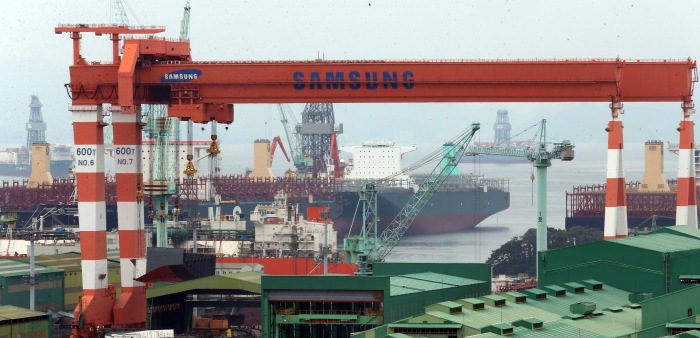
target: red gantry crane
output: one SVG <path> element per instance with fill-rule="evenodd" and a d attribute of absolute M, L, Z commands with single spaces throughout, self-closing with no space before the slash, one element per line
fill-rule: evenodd
<path fill-rule="evenodd" d="M 98 327 L 125 327 L 141 325 L 145 320 L 145 287 L 137 282 L 122 286 L 122 293 L 115 306 L 113 288 L 107 285 L 104 185 L 103 104 L 111 103 L 114 116 L 114 146 L 125 149 L 116 158 L 120 244 L 122 272 L 129 278 L 135 273 L 134 260 L 144 256 L 143 216 L 137 203 L 142 203 L 143 189 L 141 167 L 136 165 L 141 145 L 140 104 L 167 104 L 169 116 L 200 123 L 215 122 L 229 124 L 234 120 L 233 103 L 287 103 L 434 102 L 610 102 L 609 140 L 605 232 L 606 238 L 626 236 L 627 230 L 624 182 L 621 151 L 623 146 L 621 118 L 623 102 L 681 102 L 682 108 L 680 133 L 682 156 L 678 171 L 688 171 L 687 175 L 679 174 L 677 223 L 697 227 L 696 212 L 695 179 L 692 173 L 693 125 L 693 85 L 697 80 L 696 62 L 690 59 L 631 60 L 611 59 L 508 60 L 391 60 L 373 61 L 333 60 L 311 61 L 193 61 L 188 40 L 146 36 L 125 39 L 123 53 L 119 51 L 120 36 L 162 33 L 166 28 L 159 26 L 130 27 L 98 24 L 64 24 L 54 29 L 57 34 L 68 33 L 73 41 L 73 64 L 70 68 L 70 83 L 66 85 L 71 98 L 77 163 L 76 170 L 79 205 L 83 268 L 83 296 L 75 312 L 77 320 L 73 335 L 77 337 L 96 336 Z M 82 33 L 109 35 L 113 43 L 113 59 L 111 63 L 89 62 L 79 53 Z"/>

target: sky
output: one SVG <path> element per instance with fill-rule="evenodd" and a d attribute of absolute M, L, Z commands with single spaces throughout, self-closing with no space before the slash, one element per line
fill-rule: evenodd
<path fill-rule="evenodd" d="M 192 53 L 194 60 L 310 60 L 320 56 L 326 59 L 447 59 L 615 58 L 632 59 L 699 57 L 700 47 L 693 38 L 698 31 L 700 2 L 688 1 L 398 1 L 220 1 L 192 0 L 190 31 Z M 0 145 L 23 144 L 26 138 L 25 124 L 28 119 L 30 94 L 38 94 L 43 104 L 44 119 L 49 125 L 48 142 L 72 143 L 71 116 L 67 109 L 70 102 L 63 85 L 69 82 L 68 70 L 72 57 L 72 43 L 67 35 L 55 35 L 53 29 L 59 23 L 110 23 L 110 0 L 84 0 L 22 1 L 4 2 L 0 12 L 4 32 L 0 36 L 0 99 L 3 123 Z M 482 122 L 481 141 L 491 140 L 497 109 L 508 109 L 514 134 L 547 117 L 549 141 L 570 140 L 574 143 L 600 145 L 587 148 L 586 156 L 604 158 L 609 110 L 604 103 L 453 103 L 449 104 L 335 104 L 336 121 L 344 124 L 344 133 L 340 138 L 341 144 L 357 144 L 368 138 L 390 138 L 401 144 L 417 144 L 421 149 L 451 138 L 474 121 Z M 681 117 L 680 103 L 626 103 L 624 119 L 626 143 L 640 143 L 652 139 L 677 142 L 677 127 Z M 252 151 L 252 140 L 285 135 L 274 105 L 235 105 L 235 122 L 219 138 L 234 151 Z M 160 36 L 177 37 L 185 1 L 128 0 L 128 5 L 142 24 L 166 25 L 167 31 Z M 106 36 L 96 37 L 84 33 L 82 54 L 89 60 L 111 60 L 111 43 Z M 207 134 L 198 129 L 195 139 L 208 139 Z M 292 105 L 299 118 L 303 105 Z M 128 8 L 131 24 L 138 24 Z"/>

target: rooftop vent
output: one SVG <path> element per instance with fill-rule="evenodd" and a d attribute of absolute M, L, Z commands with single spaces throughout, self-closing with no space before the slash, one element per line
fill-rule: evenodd
<path fill-rule="evenodd" d="M 437 303 L 425 307 L 426 312 L 431 311 L 438 311 L 447 314 L 457 314 L 462 313 L 462 304 L 449 301 Z"/>
<path fill-rule="evenodd" d="M 489 332 L 505 336 L 513 334 L 514 328 L 514 327 L 508 324 L 502 323 L 500 324 L 495 324 L 484 327 L 481 329 L 481 333 L 485 333 Z"/>
<path fill-rule="evenodd" d="M 537 330 L 542 329 L 543 325 L 543 321 L 536 318 L 526 318 L 514 322 L 510 324 L 516 327 L 523 327 L 532 330 Z"/>
<path fill-rule="evenodd" d="M 518 292 L 507 292 L 509 293 L 504 293 L 499 295 L 504 298 L 508 301 L 514 303 L 524 303 L 528 300 L 527 299 L 526 295 L 523 294 Z"/>
<path fill-rule="evenodd" d="M 474 298 L 467 298 L 469 299 L 464 299 L 456 300 L 455 302 L 460 304 L 464 307 L 471 310 L 475 311 L 482 310 L 485 308 L 485 303 L 482 301 L 478 299 Z"/>
<path fill-rule="evenodd" d="M 584 293 L 585 288 L 584 285 L 577 283 L 573 282 L 569 282 L 571 283 L 564 283 L 563 285 L 567 290 L 568 291 L 576 294 L 583 293 Z"/>
<path fill-rule="evenodd" d="M 570 306 L 570 310 L 573 314 L 577 315 L 581 315 L 585 318 L 590 318 L 594 317 L 594 311 L 596 311 L 596 304 L 591 302 L 582 302 L 578 303 L 572 304 Z"/>
<path fill-rule="evenodd" d="M 623 311 L 622 307 L 614 306 L 615 307 L 611 307 L 604 309 L 604 311 L 617 312 L 621 312 Z"/>
<path fill-rule="evenodd" d="M 483 301 L 488 305 L 494 307 L 498 307 L 505 306 L 506 304 L 506 299 L 502 297 L 495 295 L 489 295 L 482 297 L 479 299 Z"/>
<path fill-rule="evenodd" d="M 566 296 L 566 289 L 563 288 L 555 285 L 549 285 L 551 286 L 547 286 L 543 287 L 543 290 L 547 292 L 550 296 L 561 297 Z"/>
<path fill-rule="evenodd" d="M 530 289 L 526 290 L 519 291 L 527 297 L 534 300 L 545 300 L 547 297 L 547 292 L 543 290 L 537 289 Z"/>
<path fill-rule="evenodd" d="M 600 282 L 595 280 L 589 279 L 590 280 L 585 280 L 581 281 L 581 285 L 582 284 L 588 289 L 594 291 L 598 291 L 603 290 L 603 283 Z"/>

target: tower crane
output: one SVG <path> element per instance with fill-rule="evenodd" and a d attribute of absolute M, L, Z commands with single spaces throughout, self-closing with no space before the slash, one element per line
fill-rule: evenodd
<path fill-rule="evenodd" d="M 567 140 L 565 140 L 560 143 L 554 143 L 552 150 L 547 150 L 546 145 L 546 119 L 542 119 L 540 122 L 525 130 L 528 130 L 539 125 L 534 137 L 530 141 L 527 149 L 517 149 L 497 147 L 486 147 L 472 146 L 467 149 L 467 154 L 472 156 L 481 155 L 497 155 L 518 157 L 525 158 L 533 162 L 533 166 L 537 169 L 537 226 L 537 252 L 547 250 L 547 169 L 551 164 L 551 160 L 556 159 L 560 159 L 563 161 L 571 161 L 574 157 L 574 145 Z M 532 149 L 533 142 L 539 134 L 539 145 L 536 149 Z M 510 138 L 516 137 L 524 132 L 524 131 Z"/>
<path fill-rule="evenodd" d="M 299 178 L 303 179 L 308 171 L 310 174 L 313 169 L 313 158 L 303 157 L 302 125 L 296 122 L 292 111 L 288 104 L 278 104 L 278 108 L 280 115 L 281 121 L 284 127 L 287 138 L 290 151 L 294 164 L 297 169 Z M 292 119 L 293 129 L 289 122 L 288 117 Z"/>
<path fill-rule="evenodd" d="M 357 263 L 359 268 L 355 271 L 355 275 L 372 275 L 372 263 L 382 261 L 400 240 L 424 207 L 458 165 L 474 135 L 480 128 L 480 123 L 476 122 L 452 140 L 455 151 L 446 152 L 440 156 L 441 151 L 437 151 L 417 163 L 422 165 L 433 159 L 439 159 L 438 164 L 416 190 L 414 194 L 394 219 L 380 235 L 377 230 L 377 224 L 379 220 L 377 209 L 377 186 L 380 182 L 367 183 L 359 192 L 360 197 L 358 203 L 362 205 L 363 220 L 359 235 L 348 235 L 344 240 L 344 247 L 346 263 Z"/>

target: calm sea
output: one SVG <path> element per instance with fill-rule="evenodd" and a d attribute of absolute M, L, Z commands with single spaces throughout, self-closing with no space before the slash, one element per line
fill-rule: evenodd
<path fill-rule="evenodd" d="M 536 203 L 536 189 L 531 180 L 532 165 L 527 162 L 522 163 L 506 164 L 483 163 L 479 164 L 460 164 L 460 171 L 464 173 L 477 172 L 490 177 L 508 178 L 510 182 L 511 204 L 509 209 L 488 218 L 473 229 L 455 233 L 407 236 L 403 238 L 388 256 L 385 261 L 404 262 L 484 262 L 492 252 L 513 237 L 522 235 L 527 229 L 535 227 Z M 548 172 L 548 226 L 564 229 L 566 209 L 566 191 L 571 192 L 574 185 L 605 184 L 606 170 L 606 145 L 597 144 L 581 145 L 576 148 L 576 159 L 570 162 L 554 161 Z M 643 144 L 627 145 L 625 153 L 625 172 L 627 180 L 642 180 L 644 172 Z M 677 178 L 677 156 L 667 153 L 664 162 L 666 179 Z"/>

